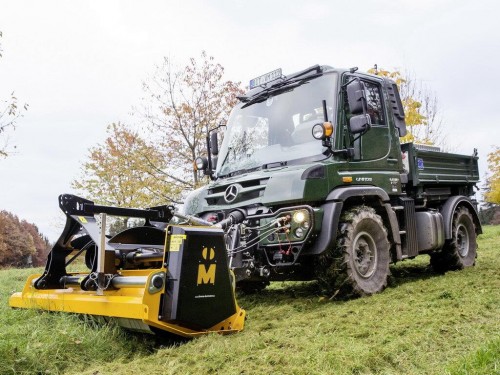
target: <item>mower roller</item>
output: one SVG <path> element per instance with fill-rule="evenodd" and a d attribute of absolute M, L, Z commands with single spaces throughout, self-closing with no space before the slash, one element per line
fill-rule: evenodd
<path fill-rule="evenodd" d="M 237 332 L 243 329 L 246 312 L 236 303 L 234 287 L 235 283 L 234 276 L 228 266 L 226 247 L 223 230 L 202 220 L 190 221 L 188 225 L 169 225 L 170 221 L 175 214 L 172 206 L 160 206 L 143 210 L 96 205 L 92 201 L 68 194 L 59 196 L 59 205 L 67 218 L 63 232 L 49 254 L 44 274 L 30 275 L 22 291 L 11 295 L 9 303 L 12 308 L 35 308 L 111 318 L 123 327 L 132 330 L 154 333 L 167 332 L 185 337 L 194 337 L 212 332 L 225 333 Z M 145 219 L 145 225 L 127 229 L 110 238 L 105 233 L 107 215 L 140 218 Z M 67 267 L 80 256 L 84 256 L 88 272 L 68 273 Z"/>

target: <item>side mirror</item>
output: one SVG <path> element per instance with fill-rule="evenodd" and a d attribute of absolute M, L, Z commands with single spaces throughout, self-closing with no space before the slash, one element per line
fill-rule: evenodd
<path fill-rule="evenodd" d="M 364 113 L 364 109 L 366 108 L 366 101 L 364 84 L 359 80 L 354 80 L 347 85 L 346 89 L 349 108 L 351 114 L 355 115 L 359 114 Z"/>
<path fill-rule="evenodd" d="M 361 115 L 354 116 L 350 118 L 349 123 L 350 132 L 353 134 L 357 134 L 366 132 L 367 131 L 371 128 L 371 120 L 369 115 L 367 114 L 359 114 Z"/>
<path fill-rule="evenodd" d="M 212 132 L 210 135 L 210 146 L 211 154 L 215 156 L 218 155 L 219 152 L 218 147 L 218 133 L 216 132 Z"/>

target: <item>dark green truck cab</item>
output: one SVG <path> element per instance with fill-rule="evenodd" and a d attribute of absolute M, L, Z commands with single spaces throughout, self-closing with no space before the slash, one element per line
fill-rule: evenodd
<path fill-rule="evenodd" d="M 338 69 L 318 65 L 285 77 L 279 70 L 258 78 L 231 113 L 220 149 L 215 132 L 207 137 L 209 157 L 197 160 L 198 167 L 211 177 L 212 183 L 191 193 L 184 204 L 185 213 L 200 218 L 206 223 L 224 228 L 230 266 L 234 271 L 239 287 L 246 289 L 260 289 L 273 280 L 318 280 L 326 290 L 362 295 L 378 292 L 385 288 L 390 263 L 426 253 L 431 255 L 431 264 L 439 271 L 473 266 L 476 255 L 476 235 L 482 232 L 477 216 L 474 188 L 479 179 L 477 153 L 462 155 L 441 152 L 435 147 L 400 143 L 399 139 L 406 134 L 403 108 L 396 84 L 391 80 L 380 76 L 358 73 L 356 69 Z"/>

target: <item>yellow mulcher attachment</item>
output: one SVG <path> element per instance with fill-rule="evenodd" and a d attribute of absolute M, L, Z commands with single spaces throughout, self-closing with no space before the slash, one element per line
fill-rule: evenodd
<path fill-rule="evenodd" d="M 237 305 L 234 290 L 234 277 L 228 267 L 227 256 L 223 230 L 215 227 L 186 225 L 169 225 L 173 210 L 170 206 L 155 207 L 146 210 L 121 208 L 96 205 L 91 201 L 71 195 L 60 195 L 59 205 L 67 217 L 64 231 L 50 253 L 43 275 L 30 275 L 22 292 L 13 294 L 8 301 L 11 307 L 40 309 L 92 315 L 112 318 L 125 328 L 139 331 L 156 332 L 165 331 L 185 337 L 194 337 L 211 332 L 228 333 L 237 332 L 243 329 L 246 312 Z M 144 226 L 127 229 L 111 238 L 105 237 L 106 219 L 107 215 L 145 218 Z M 81 255 L 85 257 L 85 262 L 90 271 L 83 273 L 68 273 L 65 268 Z M 102 218 L 99 226 L 96 214 Z"/>

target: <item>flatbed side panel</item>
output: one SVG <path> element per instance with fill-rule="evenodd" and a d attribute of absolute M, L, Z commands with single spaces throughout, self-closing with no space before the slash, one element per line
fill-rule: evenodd
<path fill-rule="evenodd" d="M 402 152 L 408 152 L 410 170 L 409 179 L 414 185 L 441 184 L 473 184 L 479 182 L 479 176 L 478 159 L 476 155 L 464 155 L 432 151 L 418 150 L 410 143 L 402 145 Z"/>

